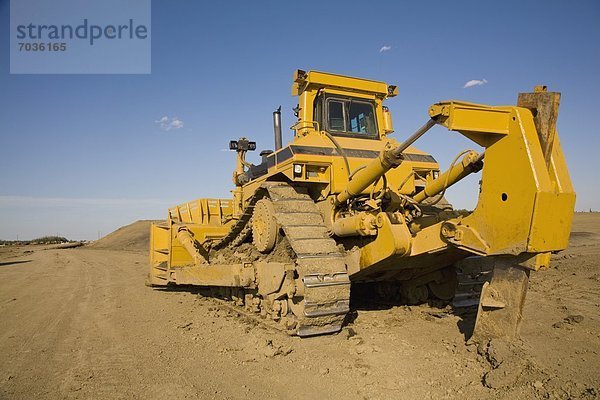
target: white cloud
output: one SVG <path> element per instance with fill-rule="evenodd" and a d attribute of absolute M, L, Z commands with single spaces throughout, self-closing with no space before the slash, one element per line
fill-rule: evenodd
<path fill-rule="evenodd" d="M 162 129 L 166 131 L 169 131 L 173 129 L 178 129 L 183 128 L 184 124 L 183 121 L 176 117 L 169 118 L 168 116 L 164 116 L 158 120 L 154 122 Z"/>
<path fill-rule="evenodd" d="M 476 86 L 480 86 L 485 84 L 489 82 L 485 79 L 480 79 L 482 80 L 476 79 L 472 80 L 470 80 L 464 84 L 463 88 L 468 88 Z"/>
<path fill-rule="evenodd" d="M 388 45 L 385 45 L 381 47 L 379 51 L 381 53 L 386 52 L 392 49 L 392 47 Z"/>
<path fill-rule="evenodd" d="M 184 126 L 183 121 L 182 121 L 176 117 L 171 121 L 170 126 L 173 129 L 178 129 L 183 127 Z"/>

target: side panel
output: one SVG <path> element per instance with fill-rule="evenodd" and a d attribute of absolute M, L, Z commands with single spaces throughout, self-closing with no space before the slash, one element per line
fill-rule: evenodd
<path fill-rule="evenodd" d="M 555 251 L 567 248 L 572 219 L 573 215 L 572 211 L 575 205 L 575 193 L 543 193 L 537 193 L 528 246 L 528 251 L 533 253 Z"/>
<path fill-rule="evenodd" d="M 207 240 L 223 238 L 228 233 L 230 228 L 229 225 L 211 225 L 189 224 L 181 224 L 187 231 L 191 233 L 198 245 L 204 245 Z M 190 265 L 194 264 L 194 259 L 186 249 L 177 237 L 177 226 L 174 225 L 174 227 L 171 231 L 171 241 L 169 255 L 169 267 L 174 267 Z"/>
<path fill-rule="evenodd" d="M 183 229 L 190 233 L 198 245 L 204 245 L 207 240 L 219 239 L 226 235 L 234 222 L 232 218 L 233 210 L 233 202 L 229 199 L 215 199 L 201 198 L 175 206 L 169 209 L 165 233 L 157 234 L 156 245 L 152 244 L 153 248 L 160 245 L 160 252 L 152 251 L 152 253 L 164 254 L 169 268 L 185 266 L 194 264 L 194 258 L 177 238 L 178 230 Z M 158 257 L 163 260 L 162 255 Z"/>
<path fill-rule="evenodd" d="M 192 257 L 181 243 L 176 237 L 177 233 L 175 229 L 171 229 L 170 234 L 169 259 L 169 268 L 177 267 L 178 266 L 193 265 L 194 261 Z"/>
<path fill-rule="evenodd" d="M 150 262 L 152 266 L 168 261 L 169 245 L 170 240 L 169 233 L 170 229 L 166 223 L 152 223 L 150 231 Z"/>

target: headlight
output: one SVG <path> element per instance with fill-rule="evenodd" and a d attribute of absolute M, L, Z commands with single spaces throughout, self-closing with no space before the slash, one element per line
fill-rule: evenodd
<path fill-rule="evenodd" d="M 302 165 L 300 164 L 294 164 L 293 168 L 294 176 L 298 176 L 298 177 L 302 175 Z"/>

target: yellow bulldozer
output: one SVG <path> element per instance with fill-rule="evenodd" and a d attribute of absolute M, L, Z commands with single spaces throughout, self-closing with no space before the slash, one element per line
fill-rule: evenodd
<path fill-rule="evenodd" d="M 246 152 L 256 150 L 256 143 L 244 138 L 229 142 L 230 149 L 237 153 L 231 199 L 199 199 L 169 208 L 166 222 L 151 226 L 150 272 L 146 283 L 151 286 L 190 285 L 210 287 L 248 312 L 258 313 L 288 332 L 302 337 L 339 332 L 349 312 L 351 287 L 360 286 L 411 305 L 433 300 L 452 301 L 458 288 L 457 267 L 464 258 L 492 265 L 491 279 L 480 289 L 474 340 L 517 336 L 530 272 L 548 268 L 551 254 L 567 248 L 575 197 L 555 126 L 560 96 L 539 85 L 532 93 L 519 93 L 517 106 L 491 106 L 458 101 L 445 101 L 430 105 L 426 124 L 400 142 L 390 137 L 394 130 L 389 109 L 382 102 L 397 95 L 397 87 L 382 82 L 315 71 L 296 70 L 291 91 L 299 97 L 293 141 L 282 147 L 280 108 L 273 113 L 276 149 L 261 151 L 262 162 L 257 166 L 246 161 Z M 444 172 L 434 158 L 412 145 L 436 124 L 460 133 L 484 149 L 479 153 L 469 149 L 459 154 Z M 478 205 L 469 215 L 458 214 L 444 198 L 446 189 L 470 174 L 481 172 Z"/>

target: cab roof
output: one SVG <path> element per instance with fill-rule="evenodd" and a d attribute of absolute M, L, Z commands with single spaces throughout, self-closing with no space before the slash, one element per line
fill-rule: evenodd
<path fill-rule="evenodd" d="M 292 94 L 299 96 L 305 91 L 310 90 L 317 90 L 323 88 L 332 88 L 360 92 L 375 95 L 382 98 L 395 97 L 398 93 L 397 87 L 393 85 L 389 85 L 384 82 L 365 79 L 323 72 L 317 71 L 304 71 L 299 69 L 294 72 L 294 82 L 292 88 Z"/>

